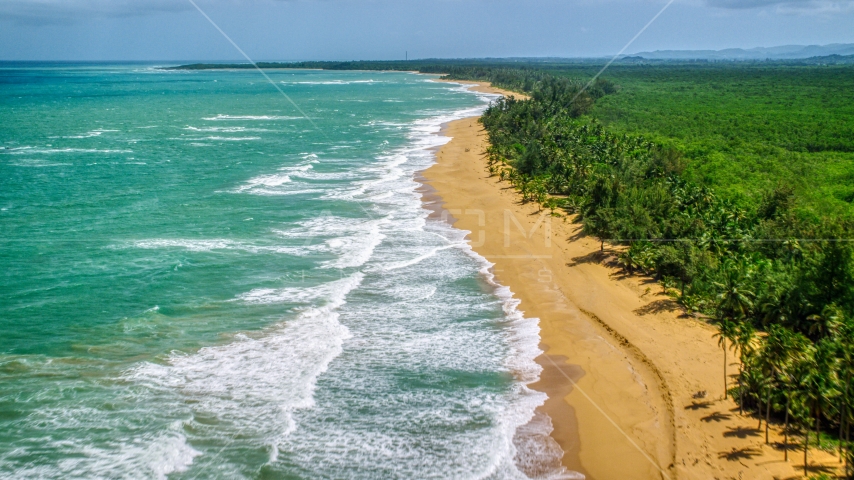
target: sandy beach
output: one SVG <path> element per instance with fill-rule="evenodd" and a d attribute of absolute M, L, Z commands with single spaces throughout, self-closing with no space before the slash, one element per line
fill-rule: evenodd
<path fill-rule="evenodd" d="M 540 319 L 542 356 L 536 360 L 544 368 L 540 381 L 531 387 L 548 394 L 549 399 L 540 411 L 550 416 L 554 429 L 552 437 L 564 451 L 562 462 L 568 469 L 582 473 L 589 479 L 741 479 L 802 478 L 802 449 L 791 449 L 788 463 L 783 460 L 782 432 L 773 428 L 769 446 L 749 411 L 742 416 L 733 400 L 724 400 L 724 357 L 713 336 L 715 328 L 701 320 L 684 315 L 678 306 L 651 278 L 628 277 L 612 265 L 615 253 L 607 247 L 602 254 L 598 242 L 581 234 L 580 227 L 565 216 L 553 216 L 531 203 L 523 203 L 509 184 L 487 174 L 485 157 L 486 137 L 476 117 L 449 123 L 443 133 L 453 139 L 437 153 L 437 163 L 422 175 L 435 194 L 424 197 L 433 209 L 445 209 L 456 227 L 470 231 L 469 240 L 474 249 L 494 264 L 496 279 L 515 293 L 526 316 Z M 810 450 L 815 473 L 837 467 L 838 463 L 831 454 Z M 729 352 L 727 372 L 734 375 L 738 372 L 737 358 Z M 475 86 L 482 91 L 520 96 L 481 84 Z"/>

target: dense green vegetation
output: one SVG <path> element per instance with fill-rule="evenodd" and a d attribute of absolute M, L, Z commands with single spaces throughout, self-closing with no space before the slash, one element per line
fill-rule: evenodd
<path fill-rule="evenodd" d="M 698 182 L 680 145 L 658 141 L 603 126 L 585 114 L 591 106 L 573 104 L 584 96 L 551 94 L 550 80 L 534 83 L 531 100 L 502 99 L 490 108 L 481 120 L 489 135 L 489 170 L 519 188 L 524 199 L 577 214 L 587 233 L 613 245 L 623 245 L 618 258 L 626 272 L 653 275 L 687 310 L 702 313 L 719 326 L 722 349 L 736 348 L 741 366 L 735 386 L 723 379 L 743 407 L 755 409 L 760 422 L 773 416 L 798 425 L 808 445 L 810 432 L 835 431 L 847 441 L 852 416 L 850 379 L 854 366 L 854 242 L 854 227 L 843 217 L 809 215 L 798 209 L 797 189 L 783 175 L 772 187 L 738 201 L 719 195 L 712 186 Z M 593 111 L 613 101 L 613 87 L 606 82 L 592 98 L 599 99 Z"/>
<path fill-rule="evenodd" d="M 720 194 L 743 203 L 756 203 L 764 192 L 782 182 L 794 188 L 800 203 L 797 207 L 821 215 L 852 215 L 854 196 L 854 102 L 848 92 L 854 91 L 854 67 L 751 67 L 672 66 L 668 67 L 618 67 L 608 72 L 608 78 L 622 86 L 621 92 L 598 103 L 592 115 L 614 132 L 640 133 L 655 141 L 678 149 L 686 159 L 685 177 L 713 188 Z"/>

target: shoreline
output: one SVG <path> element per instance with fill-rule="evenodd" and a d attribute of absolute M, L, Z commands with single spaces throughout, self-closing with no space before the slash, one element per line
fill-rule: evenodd
<path fill-rule="evenodd" d="M 617 251 L 609 249 L 600 254 L 598 242 L 583 235 L 568 216 L 555 217 L 539 210 L 538 205 L 521 203 L 515 190 L 486 173 L 485 134 L 476 116 L 444 124 L 442 134 L 453 139 L 436 153 L 436 163 L 420 174 L 426 208 L 451 213 L 446 217 L 454 227 L 471 232 L 467 239 L 475 251 L 492 263 L 496 281 L 512 290 L 525 317 L 539 319 L 542 355 L 535 360 L 543 369 L 539 381 L 528 387 L 547 394 L 548 400 L 536 413 L 548 415 L 554 429 L 550 435 L 563 451 L 562 465 L 591 479 L 632 478 L 797 478 L 803 470 L 794 451 L 789 462 L 783 462 L 783 452 L 773 444 L 782 440 L 782 434 L 773 423 L 771 445 L 764 445 L 764 431 L 756 430 L 756 420 L 746 412 L 742 417 L 732 399 L 723 400 L 723 354 L 712 337 L 715 328 L 704 322 L 683 315 L 677 304 L 649 278 L 626 276 L 610 265 Z M 486 82 L 450 81 L 457 84 L 474 85 L 480 92 L 525 97 L 492 87 Z M 836 466 L 833 456 L 813 448 L 810 454 L 815 464 Z M 729 373 L 737 372 L 738 366 L 731 356 L 728 360 Z"/>
<path fill-rule="evenodd" d="M 444 159 L 480 158 L 485 144 L 484 139 L 471 134 L 481 129 L 476 116 L 447 123 L 440 134 L 454 138 L 437 152 L 437 164 L 421 173 L 422 181 L 430 190 L 425 191 L 425 203 L 433 203 L 433 212 L 450 212 L 444 216 L 454 227 L 473 232 L 485 231 L 485 245 L 472 245 L 473 250 L 494 264 L 493 271 L 497 282 L 509 288 L 521 303 L 518 308 L 526 317 L 539 319 L 542 354 L 534 360 L 543 368 L 539 381 L 527 387 L 546 394 L 548 399 L 534 414 L 549 416 L 553 430 L 550 435 L 563 452 L 560 465 L 587 478 L 660 478 L 652 476 L 654 468 L 617 430 L 607 431 L 604 424 L 594 416 L 595 407 L 574 401 L 579 396 L 571 394 L 579 387 L 586 390 L 602 389 L 599 382 L 586 386 L 592 376 L 606 375 L 618 378 L 619 382 L 611 382 L 605 393 L 618 395 L 623 386 L 632 381 L 631 367 L 624 362 L 610 360 L 608 354 L 611 347 L 602 348 L 602 336 L 588 326 L 579 324 L 579 312 L 552 286 L 541 287 L 548 256 L 524 246 L 517 248 L 517 235 L 524 242 L 525 236 L 512 227 L 510 249 L 503 248 L 505 203 L 495 204 L 494 200 L 504 200 L 511 193 L 505 185 L 496 187 L 477 181 L 486 176 L 485 165 L 477 165 L 463 177 L 458 170 L 441 172 Z M 604 358 L 605 370 L 589 362 L 576 361 L 576 351 L 554 347 L 555 346 L 591 343 L 600 344 L 596 355 Z M 575 317 L 572 339 L 563 339 L 555 329 L 556 316 L 571 315 Z M 593 452 L 583 451 L 585 436 L 596 443 L 611 446 L 595 458 L 590 458 Z M 514 212 L 514 216 L 527 232 L 536 222 L 527 218 L 531 212 Z M 476 215 L 465 215 L 466 210 L 484 212 L 485 226 L 480 226 Z M 448 176 L 456 188 L 463 187 L 467 191 L 455 192 L 448 188 Z M 635 415 L 630 415 L 627 424 L 641 423 Z M 633 395 L 642 394 L 641 388 L 636 387 Z M 614 457 L 622 459 L 619 465 L 612 461 Z M 545 246 L 545 238 L 540 238 L 540 247 Z M 545 309 L 534 305 L 549 305 Z"/>

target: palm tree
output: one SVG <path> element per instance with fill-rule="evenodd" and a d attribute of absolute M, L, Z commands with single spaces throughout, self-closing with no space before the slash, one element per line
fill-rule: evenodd
<path fill-rule="evenodd" d="M 821 416 L 825 408 L 832 405 L 831 401 L 838 393 L 835 388 L 837 380 L 836 365 L 837 361 L 834 354 L 834 345 L 828 341 L 823 341 L 809 349 L 810 353 L 803 356 L 797 367 L 796 379 L 799 383 L 797 392 L 806 410 L 806 417 L 800 419 L 805 431 L 805 472 L 807 467 L 807 454 L 809 430 L 814 420 L 817 443 L 820 447 Z"/>
<path fill-rule="evenodd" d="M 838 366 L 839 362 L 836 356 L 837 347 L 835 341 L 826 339 L 819 342 L 816 346 L 815 360 L 816 368 L 815 375 L 812 379 L 812 385 L 815 390 L 814 394 L 816 410 L 816 434 L 820 434 L 821 419 L 823 412 L 834 407 L 833 399 L 839 395 L 838 386 Z M 820 443 L 820 436 L 817 437 Z"/>
<path fill-rule="evenodd" d="M 746 286 L 747 280 L 746 276 L 742 270 L 747 270 L 743 266 L 730 261 L 725 267 L 723 282 L 715 282 L 715 286 L 721 290 L 717 297 L 718 299 L 718 309 L 721 316 L 726 316 L 730 318 L 741 319 L 746 317 L 753 305 L 753 301 L 754 293 Z"/>
<path fill-rule="evenodd" d="M 768 330 L 768 335 L 763 343 L 761 355 L 762 361 L 768 369 L 769 373 L 766 397 L 766 414 L 765 419 L 766 425 L 765 430 L 766 444 L 769 444 L 769 424 L 773 384 L 779 371 L 783 370 L 788 365 L 792 351 L 792 332 L 784 327 L 777 325 L 772 325 Z"/>
<path fill-rule="evenodd" d="M 723 287 L 723 291 L 717 296 L 720 303 L 720 309 L 727 315 L 734 318 L 745 318 L 753 305 L 752 300 L 752 292 L 746 288 L 740 285 L 740 279 L 735 275 L 729 274 L 724 283 L 718 283 L 718 287 Z"/>
<path fill-rule="evenodd" d="M 737 328 L 738 332 L 735 338 L 735 344 L 738 348 L 740 365 L 739 378 L 739 402 L 740 414 L 743 414 L 744 397 L 743 393 L 745 388 L 743 378 L 747 358 L 755 353 L 755 347 L 754 342 L 755 338 L 755 330 L 750 322 L 745 321 L 739 323 Z"/>
<path fill-rule="evenodd" d="M 800 425 L 804 433 L 804 476 L 808 474 L 808 456 L 809 436 L 813 418 L 811 414 L 815 390 L 812 385 L 812 380 L 816 375 L 817 368 L 814 356 L 815 349 L 810 343 L 793 363 L 790 377 L 793 389 L 789 396 L 794 395 L 794 404 L 793 415 Z"/>
<path fill-rule="evenodd" d="M 840 460 L 841 463 L 843 459 L 843 435 L 848 419 L 848 399 L 850 390 L 851 372 L 851 365 L 846 360 L 844 363 L 844 379 L 843 388 L 840 394 L 841 403 L 839 407 L 839 424 L 838 445 Z"/>
<path fill-rule="evenodd" d="M 788 362 L 782 365 L 780 370 L 782 386 L 785 392 L 786 402 L 785 407 L 784 436 L 784 459 L 788 462 L 788 446 L 789 424 L 792 406 L 792 393 L 798 389 L 801 383 L 796 379 L 802 377 L 799 373 L 799 369 L 801 365 L 809 365 L 808 361 L 812 352 L 812 346 L 808 339 L 799 333 L 788 332 L 787 336 L 788 352 Z"/>
<path fill-rule="evenodd" d="M 761 412 L 761 392 L 763 392 L 769 378 L 762 372 L 760 360 L 757 355 L 753 354 L 745 357 L 745 367 L 742 373 L 742 380 L 745 392 L 749 397 L 756 400 L 757 411 L 756 414 L 759 420 L 757 429 L 761 428 L 762 417 Z"/>
<path fill-rule="evenodd" d="M 804 476 L 806 477 L 808 474 L 808 458 L 809 436 L 810 431 L 811 427 L 812 418 L 808 410 L 809 409 L 802 409 L 803 414 L 799 417 L 804 433 Z"/>
<path fill-rule="evenodd" d="M 718 332 L 713 335 L 713 338 L 718 338 L 718 345 L 722 348 L 724 356 L 724 399 L 728 399 L 727 384 L 728 384 L 726 371 L 727 363 L 727 341 L 734 344 L 738 334 L 737 325 L 727 318 L 722 318 L 717 322 Z"/>
<path fill-rule="evenodd" d="M 789 425 L 791 406 L 791 399 L 792 395 L 791 392 L 794 387 L 794 379 L 786 372 L 782 377 L 781 381 L 784 387 L 786 400 L 785 409 L 785 416 L 783 432 L 784 432 L 784 460 L 788 463 L 788 445 Z"/>
<path fill-rule="evenodd" d="M 823 307 L 821 314 L 815 314 L 807 316 L 809 334 L 814 338 L 823 338 L 837 336 L 842 326 L 844 315 L 840 308 L 833 304 Z"/>
<path fill-rule="evenodd" d="M 848 426 L 849 408 L 849 401 L 851 378 L 851 373 L 854 368 L 854 325 L 850 322 L 842 320 L 841 325 L 838 345 L 839 371 L 840 375 L 844 379 L 840 396 L 839 417 L 839 447 L 840 463 L 843 458 L 843 434 Z"/>

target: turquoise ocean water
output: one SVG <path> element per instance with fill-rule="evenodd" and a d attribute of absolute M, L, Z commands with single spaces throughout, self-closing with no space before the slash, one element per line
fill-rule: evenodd
<path fill-rule="evenodd" d="M 543 440 L 548 422 L 529 422 L 545 397 L 524 387 L 539 375 L 537 321 L 521 317 L 507 290 L 493 283 L 486 262 L 465 246 L 463 233 L 427 216 L 413 176 L 433 163 L 433 149 L 448 140 L 438 135 L 441 123 L 481 112 L 491 97 L 409 73 L 276 71 L 269 74 L 310 118 L 309 122 L 255 71 L 169 72 L 142 65 L 0 64 L 0 476 L 25 478 L 519 478 L 562 475 L 543 467 L 554 450 Z"/>

